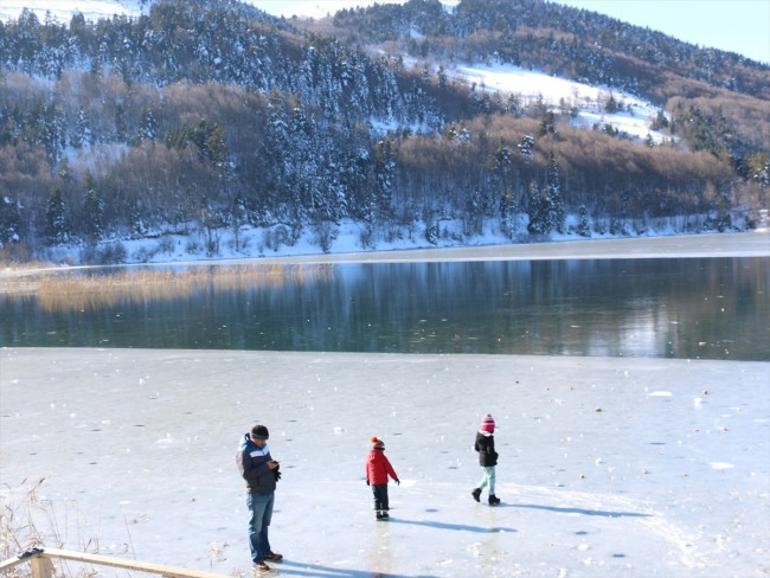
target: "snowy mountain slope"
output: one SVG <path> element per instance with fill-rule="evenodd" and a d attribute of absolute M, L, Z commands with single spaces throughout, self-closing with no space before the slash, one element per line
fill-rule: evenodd
<path fill-rule="evenodd" d="M 652 128 L 652 124 L 661 109 L 648 101 L 626 92 L 604 86 L 596 86 L 508 64 L 454 64 L 442 70 L 447 77 L 487 93 L 499 93 L 503 99 L 513 95 L 521 105 L 526 106 L 541 102 L 556 112 L 566 109 L 575 110 L 570 123 L 575 127 L 591 129 L 595 128 L 604 129 L 607 125 L 630 138 L 644 140 L 649 136 L 653 143 L 658 144 L 677 140 L 675 138 Z M 401 60 L 408 68 L 423 69 L 427 66 L 438 74 L 440 69 L 438 65 L 427 65 L 425 61 L 406 55 L 401 55 Z M 379 121 L 374 121 L 375 128 L 380 132 L 405 128 L 399 125 L 392 125 Z M 606 105 L 611 96 L 617 104 L 617 111 L 611 112 L 606 111 Z M 405 127 L 420 133 L 420 127 Z M 386 55 L 380 48 L 374 53 Z M 670 121 L 670 114 L 663 113 Z"/>
<path fill-rule="evenodd" d="M 460 64 L 448 69 L 447 75 L 457 80 L 476 85 L 484 91 L 516 95 L 526 105 L 540 100 L 553 107 L 564 106 L 576 109 L 577 113 L 572 120 L 573 126 L 587 128 L 611 126 L 615 130 L 637 139 L 651 138 L 654 143 L 659 144 L 672 138 L 650 127 L 659 109 L 651 103 L 629 94 L 602 87 L 594 86 L 506 64 L 487 65 L 479 64 Z M 106 18 L 116 14 L 135 16 L 147 11 L 153 0 L 4 0 L 0 8 L 0 19 L 16 18 L 24 8 L 30 9 L 42 20 L 48 12 L 55 20 L 67 22 L 75 12 L 80 12 L 88 19 Z M 299 2 L 291 5 L 290 10 L 303 15 L 321 17 L 330 10 L 331 4 L 324 5 L 311 2 Z M 247 0 L 247 3 L 275 14 L 288 13 L 287 8 L 274 3 Z M 606 112 L 604 106 L 611 93 L 623 107 L 624 111 Z M 404 56 L 404 62 L 411 66 L 424 65 L 421 61 Z M 334 2 L 334 9 L 338 9 L 350 3 Z M 451 11 L 455 3 L 446 1 L 445 8 Z"/>
<path fill-rule="evenodd" d="M 516 95 L 524 105 L 537 102 L 541 97 L 543 102 L 551 107 L 566 106 L 578 110 L 572 121 L 573 126 L 591 128 L 597 123 L 602 127 L 608 125 L 633 137 L 644 139 L 649 134 L 655 144 L 670 140 L 670 137 L 652 129 L 651 125 L 660 109 L 648 101 L 630 94 L 605 87 L 595 86 L 545 74 L 541 72 L 504 64 L 478 65 L 460 65 L 447 71 L 447 76 L 472 84 L 485 91 Z M 606 112 L 605 107 L 610 95 L 616 100 L 622 112 Z"/>
<path fill-rule="evenodd" d="M 445 53 L 428 54 L 409 46 L 420 27 L 403 44 L 376 43 L 376 30 L 359 46 L 325 35 L 309 36 L 299 21 L 282 20 L 238 2 L 171 1 L 151 17 L 71 25 L 67 30 L 25 19 L 7 27 L 0 41 L 0 63 L 13 74 L 3 75 L 0 97 L 0 146 L 9 143 L 18 157 L 36 155 L 33 164 L 10 163 L 0 174 L 0 243 L 28 244 L 35 250 L 59 247 L 84 248 L 80 259 L 108 262 L 150 258 L 156 249 L 136 246 L 136 237 L 165 232 L 192 237 L 175 245 L 195 254 L 222 255 L 247 250 L 240 240 L 249 237 L 248 254 L 259 254 L 314 238 L 319 249 L 336 251 L 357 236 L 355 248 L 383 247 L 408 240 L 411 245 L 475 242 L 491 238 L 514 242 L 556 235 L 636 235 L 653 231 L 688 232 L 750 227 L 756 222 L 752 212 L 763 201 L 754 188 L 767 186 L 766 154 L 743 141 L 741 157 L 730 162 L 721 135 L 728 134 L 728 116 L 714 120 L 705 109 L 670 111 L 676 146 L 654 146 L 666 137 L 649 129 L 655 108 L 630 87 L 626 92 L 602 87 L 597 76 L 576 75 L 573 82 L 534 71 L 560 69 L 534 64 L 505 67 L 503 55 L 485 57 L 469 50 L 456 56 L 455 65 Z M 148 2 L 45 4 L 93 10 L 147 10 Z M 19 187 L 33 168 L 36 188 Z M 657 110 L 655 126 L 668 124 Z M 762 133 L 760 120 L 748 132 Z M 731 184 L 718 196 L 719 183 Z"/>

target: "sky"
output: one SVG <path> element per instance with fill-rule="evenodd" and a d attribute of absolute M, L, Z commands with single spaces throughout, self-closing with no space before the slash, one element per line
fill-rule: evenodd
<path fill-rule="evenodd" d="M 559 0 L 559 3 L 602 13 L 636 25 L 645 26 L 665 33 L 682 40 L 703 46 L 713 47 L 738 53 L 762 62 L 770 63 L 770 0 Z"/>
<path fill-rule="evenodd" d="M 703 46 L 713 47 L 738 53 L 758 61 L 770 63 L 770 0 L 558 0 L 559 3 L 602 13 L 630 23 L 658 30 L 682 40 Z M 253 4 L 271 13 L 288 17 L 293 14 L 318 17 L 347 7 L 373 4 L 375 0 L 248 0 Z M 458 0 L 445 0 L 445 4 L 456 4 Z"/>

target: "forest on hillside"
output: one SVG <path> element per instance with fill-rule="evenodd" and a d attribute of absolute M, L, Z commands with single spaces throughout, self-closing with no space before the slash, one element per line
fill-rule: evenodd
<path fill-rule="evenodd" d="M 39 20 L 31 11 L 0 25 L 0 244 L 10 259 L 44 257 L 48 248 L 68 244 L 84 247 L 83 259 L 98 259 L 94 248 L 105 242 L 174 233 L 203 235 L 225 228 L 237 233 L 242 227 L 281 227 L 272 245 L 292 245 L 308 227 L 319 232 L 319 249 L 328 250 L 334 227 L 345 218 L 361 224 L 361 247 L 370 248 L 409 225 L 433 243 L 443 219 L 462 221 L 462 240 L 479 234 L 490 219 L 512 241 L 546 237 L 552 232 L 638 234 L 651 222 L 669 219 L 681 230 L 723 230 L 738 224 L 733 219 L 767 205 L 770 108 L 768 67 L 716 51 L 709 61 L 712 72 L 704 78 L 704 67 L 681 64 L 701 57 L 666 41 L 651 54 L 632 54 L 642 69 L 666 79 L 655 92 L 637 76 L 617 76 L 617 84 L 661 103 L 660 128 L 674 137 L 666 145 L 635 141 L 608 129 L 586 130 L 570 126 L 569 111 L 478 90 L 425 67 L 407 68 L 399 54 L 373 51 L 363 41 L 404 42 L 403 49 L 435 58 L 483 48 L 485 57 L 504 60 L 509 41 L 537 28 L 530 45 L 518 42 L 518 64 L 552 57 L 554 72 L 565 73 L 561 63 L 583 63 L 585 56 L 566 35 L 567 22 L 553 18 L 553 4 L 515 0 L 559 29 L 559 43 L 545 43 L 538 21 L 490 21 L 475 1 L 463 0 L 449 23 L 434 15 L 437 2 L 412 0 L 404 6 L 342 12 L 332 20 L 312 23 L 280 20 L 235 1 L 161 0 L 140 18 L 115 17 L 90 23 L 77 14 L 67 24 Z M 429 17 L 421 24 L 427 48 L 402 31 L 423 10 Z M 337 28 L 358 30 L 354 35 L 335 34 Z M 607 68 L 591 81 L 606 82 Z M 126 259 L 119 251 L 108 259 Z M 575 69 L 566 76 L 585 76 Z"/>

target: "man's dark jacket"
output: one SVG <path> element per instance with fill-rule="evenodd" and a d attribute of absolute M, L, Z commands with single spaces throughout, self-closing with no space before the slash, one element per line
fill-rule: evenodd
<path fill-rule="evenodd" d="M 236 460 L 242 476 L 246 481 L 249 493 L 254 494 L 266 494 L 274 491 L 276 487 L 276 477 L 273 471 L 268 468 L 267 463 L 272 460 L 268 447 L 265 445 L 261 448 L 257 447 L 251 439 L 249 434 L 245 433 L 240 443 L 239 449 Z"/>

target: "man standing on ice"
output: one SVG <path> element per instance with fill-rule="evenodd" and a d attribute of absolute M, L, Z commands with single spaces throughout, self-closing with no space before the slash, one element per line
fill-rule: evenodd
<path fill-rule="evenodd" d="M 272 459 L 266 442 L 269 437 L 269 431 L 265 425 L 255 425 L 250 432 L 245 434 L 241 440 L 237 457 L 237 462 L 242 476 L 246 481 L 249 493 L 247 503 L 251 515 L 248 533 L 252 560 L 256 571 L 267 571 L 271 568 L 266 564 L 266 560 L 280 562 L 284 556 L 272 551 L 268 538 L 268 530 L 272 516 L 276 483 L 280 478 L 279 463 Z"/>

